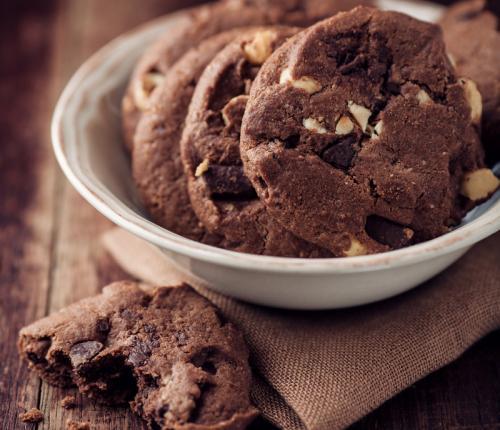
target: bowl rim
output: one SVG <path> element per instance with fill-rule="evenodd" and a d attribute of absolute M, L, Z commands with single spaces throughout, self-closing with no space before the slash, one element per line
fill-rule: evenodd
<path fill-rule="evenodd" d="M 97 186 L 92 186 L 92 180 L 75 170 L 66 154 L 68 143 L 63 139 L 66 108 L 80 88 L 80 84 L 101 65 L 109 52 L 148 31 L 160 26 L 186 12 L 180 11 L 153 20 L 139 26 L 117 37 L 98 50 L 79 67 L 65 87 L 57 103 L 52 117 L 51 130 L 52 143 L 56 158 L 68 180 L 88 203 L 117 225 L 163 249 L 212 264 L 261 272 L 279 272 L 304 274 L 352 273 L 375 271 L 421 263 L 469 247 L 500 230 L 500 201 L 475 220 L 437 238 L 409 247 L 377 254 L 351 257 L 305 259 L 256 255 L 227 250 L 207 245 L 182 237 L 159 226 L 135 212 L 131 216 L 119 208 L 114 208 L 106 194 Z"/>

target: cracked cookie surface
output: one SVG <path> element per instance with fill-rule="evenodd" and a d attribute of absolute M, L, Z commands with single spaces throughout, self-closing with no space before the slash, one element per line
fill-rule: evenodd
<path fill-rule="evenodd" d="M 263 66 L 252 88 L 243 121 L 240 148 L 246 174 L 270 213 L 295 234 L 330 250 L 335 256 L 352 256 L 394 249 L 441 235 L 458 222 L 471 202 L 459 193 L 466 173 L 483 167 L 483 155 L 477 132 L 482 103 L 473 82 L 457 78 L 447 56 L 439 27 L 418 21 L 405 15 L 361 7 L 326 20 L 298 34 L 277 50 Z"/>
<path fill-rule="evenodd" d="M 269 215 L 244 173 L 239 153 L 239 142 L 241 122 L 251 85 L 260 67 L 273 51 L 291 36 L 297 33 L 300 29 L 285 27 L 263 27 L 249 33 L 230 44 L 217 55 L 203 73 L 197 86 L 190 106 L 182 139 L 181 148 L 192 206 L 199 218 L 211 233 L 223 236 L 232 248 L 242 252 L 289 257 L 324 257 L 331 256 L 327 251 L 298 238 L 289 232 Z"/>
<path fill-rule="evenodd" d="M 486 151 L 487 159 L 491 165 L 500 161 L 500 24 L 500 2 L 496 0 L 474 0 L 457 3 L 448 9 L 441 22 L 443 28 L 445 41 L 448 50 L 459 74 L 472 79 L 477 84 L 483 100 L 482 139 Z"/>
<path fill-rule="evenodd" d="M 152 429 L 194 429 L 203 430 L 244 429 L 257 414 L 249 399 L 250 373 L 247 348 L 242 336 L 233 325 L 222 318 L 214 306 L 188 286 L 164 287 L 146 291 L 133 282 L 118 282 L 105 287 L 101 295 L 78 302 L 21 330 L 19 342 L 20 353 L 34 370 L 51 383 L 61 386 L 77 385 L 83 393 L 101 402 L 112 405 L 130 403 L 131 408 L 144 419 Z"/>
<path fill-rule="evenodd" d="M 340 10 L 347 10 L 360 3 L 369 4 L 372 0 L 223 0 L 196 8 L 181 16 L 172 27 L 150 47 L 146 50 L 134 70 L 122 102 L 122 126 L 125 145 L 131 152 L 137 125 L 142 115 L 149 107 L 150 100 L 172 66 L 178 60 L 189 50 L 210 36 L 239 27 L 255 25 L 282 24 L 306 26 L 332 15 Z"/>

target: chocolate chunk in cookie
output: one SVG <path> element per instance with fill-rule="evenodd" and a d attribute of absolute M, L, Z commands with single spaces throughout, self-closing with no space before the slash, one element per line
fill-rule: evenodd
<path fill-rule="evenodd" d="M 221 200 L 225 198 L 248 199 L 255 198 L 256 196 L 255 192 L 249 180 L 244 174 L 242 166 L 210 165 L 207 170 L 203 175 L 203 177 L 210 195 L 217 199 Z"/>
<path fill-rule="evenodd" d="M 366 231 L 369 236 L 379 243 L 389 246 L 392 249 L 398 249 L 410 245 L 414 236 L 414 232 L 408 228 L 378 216 L 368 216 L 366 224 Z"/>
<path fill-rule="evenodd" d="M 232 324 L 220 320 L 217 309 L 187 285 L 176 287 L 162 287 L 148 292 L 132 282 L 119 282 L 106 287 L 101 295 L 78 302 L 21 330 L 19 342 L 20 352 L 31 368 L 53 384 L 65 386 L 76 385 L 85 394 L 101 402 L 112 405 L 129 402 L 132 409 L 147 421 L 149 428 L 160 429 L 200 429 L 245 428 L 257 414 L 249 400 L 250 373 L 247 348 L 241 335 Z"/>
<path fill-rule="evenodd" d="M 240 149 L 245 171 L 269 213 L 299 237 L 328 249 L 336 256 L 350 256 L 385 251 L 441 235 L 460 220 L 467 206 L 460 194 L 466 173 L 483 167 L 483 156 L 477 130 L 481 112 L 481 101 L 472 81 L 458 78 L 448 59 L 439 27 L 400 14 L 361 7 L 326 20 L 298 34 L 275 51 L 263 66 L 252 87 L 243 121 Z"/>
<path fill-rule="evenodd" d="M 473 0 L 458 3 L 448 9 L 441 22 L 448 51 L 459 75 L 472 79 L 476 83 L 483 100 L 482 133 L 482 140 L 485 147 L 488 162 L 492 165 L 500 160 L 500 20 L 500 2 L 496 0 Z"/>
<path fill-rule="evenodd" d="M 151 99 L 157 88 L 164 80 L 170 68 L 190 49 L 196 46 L 205 39 L 218 33 L 240 27 L 252 25 L 277 24 L 288 24 L 302 26 L 306 26 L 331 15 L 341 10 L 347 10 L 360 3 L 369 4 L 371 0 L 224 0 L 196 8 L 179 18 L 174 26 L 169 28 L 167 33 L 148 49 L 138 63 L 131 77 L 122 105 L 122 111 L 123 131 L 126 147 L 131 151 L 133 147 L 133 141 L 137 125 L 144 111 L 148 109 Z"/>
<path fill-rule="evenodd" d="M 260 67 L 276 48 L 293 35 L 297 33 L 298 29 L 286 27 L 264 27 L 247 34 L 226 47 L 213 60 L 202 75 L 194 93 L 187 118 L 181 145 L 183 161 L 185 165 L 189 192 L 193 208 L 200 219 L 211 233 L 222 236 L 238 251 L 260 254 L 297 257 L 316 257 L 329 256 L 328 252 L 294 236 L 268 214 L 264 206 L 259 200 L 252 185 L 244 173 L 239 153 L 239 142 L 241 123 L 248 97 L 248 92 Z"/>

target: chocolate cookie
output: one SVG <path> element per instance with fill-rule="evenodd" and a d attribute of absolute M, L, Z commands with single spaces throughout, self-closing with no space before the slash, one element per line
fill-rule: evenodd
<path fill-rule="evenodd" d="M 300 257 L 326 257 L 332 255 L 325 250 L 299 239 L 287 231 L 269 215 L 244 174 L 239 152 L 239 140 L 241 123 L 250 87 L 261 65 L 273 51 L 290 37 L 298 32 L 298 28 L 282 27 L 267 27 L 250 32 L 229 45 L 218 54 L 204 72 L 197 86 L 190 106 L 182 141 L 181 148 L 192 206 L 199 218 L 211 233 L 223 236 L 233 248 L 243 252 L 281 256 Z"/>
<path fill-rule="evenodd" d="M 99 401 L 113 405 L 129 402 L 132 409 L 148 422 L 149 429 L 244 429 L 257 414 L 249 400 L 250 371 L 247 359 L 248 353 L 243 338 L 233 325 L 221 319 L 216 308 L 187 285 L 157 288 L 153 291 L 144 291 L 137 283 L 119 282 L 105 287 L 101 295 L 78 302 L 21 330 L 19 344 L 20 352 L 32 368 L 51 383 L 61 386 L 77 385 L 82 392 Z"/>
<path fill-rule="evenodd" d="M 125 144 L 128 149 L 132 150 L 134 136 L 137 124 L 142 114 L 148 107 L 150 98 L 157 87 L 163 80 L 170 67 L 190 49 L 212 35 L 235 28 L 252 25 L 275 24 L 281 23 L 302 26 L 309 25 L 319 20 L 332 15 L 340 10 L 347 10 L 360 3 L 368 4 L 371 0 L 223 0 L 218 2 L 195 8 L 188 14 L 183 15 L 174 28 L 170 28 L 167 33 L 148 49 L 135 68 L 122 103 L 122 116 Z"/>
<path fill-rule="evenodd" d="M 483 166 L 483 156 L 476 128 L 480 120 L 481 101 L 473 81 L 457 79 L 447 56 L 439 27 L 400 14 L 361 7 L 326 20 L 300 33 L 279 48 L 265 63 L 252 87 L 243 122 L 240 148 L 246 174 L 270 213 L 296 235 L 326 248 L 337 256 L 350 256 L 390 250 L 441 235 L 460 220 L 469 201 L 460 192 L 466 172 L 474 172 Z M 475 195 L 463 189 L 463 194 Z"/>
<path fill-rule="evenodd" d="M 150 108 L 143 116 L 138 125 L 132 156 L 132 170 L 137 189 L 148 212 L 156 223 L 180 235 L 209 244 L 223 246 L 223 238 L 208 234 L 192 210 L 187 190 L 187 185 L 180 156 L 180 143 L 184 122 L 195 86 L 205 67 L 226 44 L 236 38 L 240 31 L 235 30 L 219 34 L 208 39 L 189 51 L 171 68 L 162 84 L 160 84 L 150 102 Z"/>
<path fill-rule="evenodd" d="M 487 159 L 491 165 L 500 160 L 500 20 L 500 2 L 496 0 L 474 0 L 459 3 L 449 8 L 441 22 L 444 31 L 445 43 L 459 75 L 467 77 L 476 82 L 483 99 L 482 140 L 486 150 Z"/>

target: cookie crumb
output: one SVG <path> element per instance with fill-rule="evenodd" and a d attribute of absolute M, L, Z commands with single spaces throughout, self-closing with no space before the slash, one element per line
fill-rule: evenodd
<path fill-rule="evenodd" d="M 76 397 L 72 395 L 68 395 L 62 399 L 60 403 L 63 408 L 66 409 L 71 409 L 77 406 L 77 402 Z"/>
<path fill-rule="evenodd" d="M 206 173 L 209 169 L 209 163 L 208 159 L 204 159 L 197 167 L 195 173 L 195 177 L 199 177 Z"/>
<path fill-rule="evenodd" d="M 31 408 L 31 409 L 23 413 L 19 414 L 19 416 L 20 420 L 24 423 L 38 423 L 44 420 L 44 416 L 43 412 L 36 408 Z"/>
<path fill-rule="evenodd" d="M 67 420 L 66 425 L 66 430 L 89 430 L 91 429 L 90 424 L 89 422 L 78 422 L 70 420 Z"/>

